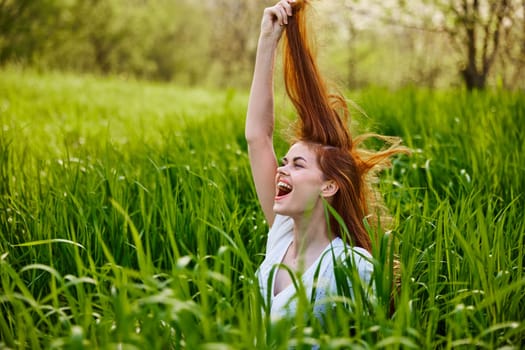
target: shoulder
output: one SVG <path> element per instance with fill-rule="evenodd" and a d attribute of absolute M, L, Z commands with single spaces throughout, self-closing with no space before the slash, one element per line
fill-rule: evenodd
<path fill-rule="evenodd" d="M 326 258 L 331 261 L 333 265 L 342 264 L 348 268 L 356 269 L 362 279 L 366 280 L 370 280 L 373 270 L 373 259 L 370 253 L 366 249 L 359 247 L 354 247 L 347 244 L 340 238 L 337 238 L 332 241 L 330 249 L 325 252 Z"/>
<path fill-rule="evenodd" d="M 293 234 L 293 221 L 291 217 L 280 215 L 276 215 L 275 219 L 270 229 L 268 234 L 267 247 L 267 251 L 272 250 L 277 243 L 284 237 Z"/>
<path fill-rule="evenodd" d="M 355 268 L 361 278 L 365 281 L 369 281 L 371 277 L 373 270 L 373 260 L 372 256 L 366 249 L 359 247 L 352 247 L 345 244 L 346 248 L 341 255 L 343 263 L 350 268 Z"/>

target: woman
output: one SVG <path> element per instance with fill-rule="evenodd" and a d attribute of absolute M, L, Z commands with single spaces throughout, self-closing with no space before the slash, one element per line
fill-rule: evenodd
<path fill-rule="evenodd" d="M 370 258 L 371 243 L 364 221 L 369 216 L 377 216 L 376 207 L 370 199 L 375 196 L 368 177 L 387 165 L 389 156 L 404 150 L 396 144 L 380 152 L 366 152 L 356 147 L 366 136 L 353 140 L 347 128 L 348 108 L 342 95 L 329 93 L 319 73 L 306 37 L 305 10 L 309 3 L 305 0 L 281 0 L 275 6 L 264 9 L 247 114 L 245 131 L 253 177 L 259 201 L 270 228 L 265 259 L 257 272 L 261 289 L 271 316 L 279 317 L 294 314 L 297 306 L 297 290 L 303 285 L 307 296 L 313 295 L 315 313 L 324 313 L 323 299 L 337 292 L 333 265 L 342 258 L 354 260 L 360 276 L 365 283 L 369 282 L 372 269 Z M 299 116 L 296 135 L 289 150 L 278 166 L 273 147 L 274 115 L 273 98 L 273 72 L 276 52 L 282 33 L 286 32 L 284 47 L 284 70 L 286 90 Z M 293 281 L 294 275 L 301 276 L 299 285 Z"/>

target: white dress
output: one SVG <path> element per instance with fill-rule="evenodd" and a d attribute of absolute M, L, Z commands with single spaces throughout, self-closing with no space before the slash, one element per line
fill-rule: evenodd
<path fill-rule="evenodd" d="M 275 277 L 277 273 L 276 265 L 282 263 L 285 254 L 293 240 L 293 219 L 287 216 L 277 215 L 269 232 L 267 243 L 266 255 L 264 260 L 257 271 L 260 288 L 265 305 L 269 303 L 270 315 L 272 319 L 277 319 L 295 314 L 297 301 L 296 294 L 296 289 L 293 282 L 275 296 L 274 289 Z M 316 274 L 317 276 L 314 312 L 318 316 L 323 313 L 327 305 L 323 300 L 330 296 L 338 294 L 334 272 L 334 258 L 339 259 L 352 253 L 358 273 L 366 287 L 370 280 L 373 267 L 370 261 L 371 256 L 365 249 L 346 245 L 341 238 L 337 237 L 329 244 L 315 262 L 300 275 L 302 283 L 306 292 L 306 296 L 310 299 Z"/>

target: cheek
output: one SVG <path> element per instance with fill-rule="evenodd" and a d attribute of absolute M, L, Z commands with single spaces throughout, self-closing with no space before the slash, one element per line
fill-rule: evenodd
<path fill-rule="evenodd" d="M 298 187 L 300 193 L 304 196 L 310 198 L 315 197 L 319 195 L 321 191 L 322 182 L 318 177 L 314 177 L 308 176 L 310 177 L 305 177 L 301 179 L 300 180 L 300 185 L 296 187 Z"/>

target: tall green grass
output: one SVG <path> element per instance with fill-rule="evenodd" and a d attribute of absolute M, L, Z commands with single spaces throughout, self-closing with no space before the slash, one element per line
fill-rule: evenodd
<path fill-rule="evenodd" d="M 367 348 L 519 348 L 525 340 L 524 220 L 525 164 L 524 142 L 525 96 L 503 91 L 484 92 L 369 89 L 348 94 L 367 114 L 353 113 L 361 128 L 401 136 L 414 151 L 413 156 L 396 158 L 392 171 L 383 174 L 381 188 L 397 226 L 375 244 L 377 301 L 367 308 L 360 302 L 349 309 L 339 306 L 323 325 L 310 316 L 274 324 L 263 315 L 255 272 L 263 257 L 267 228 L 260 211 L 252 184 L 243 133 L 247 95 L 243 92 L 206 91 L 115 79 L 2 70 L 0 82 L 0 348 L 66 348 L 281 349 L 318 344 L 324 349 Z M 401 287 L 395 298 L 396 312 L 391 316 L 387 306 L 390 293 L 389 249 L 385 242 L 395 241 L 402 266 Z M 285 152 L 283 141 L 278 139 L 278 152 Z"/>

